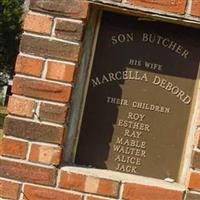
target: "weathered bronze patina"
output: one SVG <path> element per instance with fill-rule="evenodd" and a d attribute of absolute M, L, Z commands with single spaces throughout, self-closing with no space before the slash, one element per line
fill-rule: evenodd
<path fill-rule="evenodd" d="M 97 43 L 96 51 L 89 86 L 81 129 L 80 138 L 77 151 L 76 163 L 100 168 L 104 168 L 118 171 L 163 179 L 168 178 L 177 179 L 181 163 L 192 101 L 195 83 L 197 76 L 200 58 L 199 52 L 200 48 L 199 31 L 192 29 L 170 24 L 157 22 L 147 22 L 133 17 L 105 12 L 103 15 Z"/>

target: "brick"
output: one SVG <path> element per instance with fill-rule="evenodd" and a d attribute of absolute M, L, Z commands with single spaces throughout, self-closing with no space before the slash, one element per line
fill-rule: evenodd
<path fill-rule="evenodd" d="M 44 60 L 38 59 L 27 57 L 22 56 L 18 55 L 15 67 L 15 72 L 18 73 L 28 75 L 39 77 L 41 76 L 42 68 L 43 70 Z"/>
<path fill-rule="evenodd" d="M 25 17 L 23 28 L 27 31 L 34 32 L 38 33 L 45 34 L 49 35 L 51 32 L 53 22 L 53 18 L 49 16 L 37 15 L 36 15 L 31 12 L 29 12 Z"/>
<path fill-rule="evenodd" d="M 34 114 L 35 106 L 36 108 L 36 103 L 32 100 L 20 98 L 18 97 L 10 96 L 8 104 L 7 110 L 9 114 L 21 116 L 26 117 L 32 118 Z"/>
<path fill-rule="evenodd" d="M 0 176 L 3 177 L 18 180 L 24 182 L 28 182 L 46 185 L 51 185 L 52 187 L 55 183 L 56 177 L 56 171 L 55 169 L 42 167 L 31 165 L 19 162 L 4 160 L 1 159 L 0 162 Z"/>
<path fill-rule="evenodd" d="M 85 183 L 86 180 L 86 176 L 85 175 L 73 173 L 69 172 L 70 173 L 63 171 L 61 171 L 61 175 L 60 180 L 59 187 L 67 189 L 72 189 L 80 191 L 84 191 Z"/>
<path fill-rule="evenodd" d="M 159 187 L 154 186 L 150 186 L 131 183 L 126 183 L 124 186 L 123 197 L 124 199 L 129 200 L 135 199 L 148 200 L 182 200 L 183 198 L 183 193 L 184 191 L 180 192 L 182 191 L 171 190 Z"/>
<path fill-rule="evenodd" d="M 23 35 L 21 42 L 21 50 L 22 52 L 30 54 L 47 58 L 61 59 L 69 61 L 78 61 L 79 58 L 80 46 L 77 44 L 68 43 L 54 40 L 44 39 L 46 38 L 35 37 L 27 35 Z"/>
<path fill-rule="evenodd" d="M 107 200 L 109 199 L 101 198 L 103 197 L 99 198 L 94 196 L 87 196 L 87 199 L 85 200 Z"/>
<path fill-rule="evenodd" d="M 191 189 L 200 190 L 200 173 L 198 172 L 193 171 L 193 172 L 190 173 L 189 185 L 187 186 Z"/>
<path fill-rule="evenodd" d="M 199 200 L 200 198 L 200 192 L 199 194 L 195 193 L 187 193 L 185 200 Z"/>
<path fill-rule="evenodd" d="M 2 156 L 3 151 L 2 144 L 2 140 L 3 136 L 0 136 L 0 156 Z"/>
<path fill-rule="evenodd" d="M 192 163 L 192 167 L 195 168 L 199 168 L 200 170 L 200 151 L 198 152 L 199 151 L 194 151 L 193 154 Z"/>
<path fill-rule="evenodd" d="M 67 189 L 72 189 L 83 192 L 92 193 L 104 196 L 117 197 L 118 194 L 119 184 L 118 182 L 111 180 L 104 179 L 90 176 L 85 176 L 85 175 L 68 172 L 62 171 L 61 173 L 61 177 L 59 185 L 59 187 Z"/>
<path fill-rule="evenodd" d="M 2 147 L 2 155 L 5 156 L 17 158 L 24 159 L 26 158 L 26 156 L 28 144 L 27 142 L 24 142 L 12 139 L 7 138 L 3 138 Z"/>
<path fill-rule="evenodd" d="M 48 82 L 47 81 L 28 79 L 27 78 L 15 77 L 13 81 L 12 93 L 25 96 L 48 100 L 62 102 L 68 102 L 70 98 L 71 92 L 71 86 Z"/>
<path fill-rule="evenodd" d="M 51 14 L 65 16 L 74 18 L 78 18 L 82 19 L 87 18 L 88 10 L 88 3 L 87 1 L 79 0 L 61 0 L 63 1 L 57 0 L 50 0 L 46 1 L 42 0 L 31 0 L 30 8 L 33 10 L 40 11 L 40 12 L 49 13 Z"/>
<path fill-rule="evenodd" d="M 0 179 L 0 197 L 13 200 L 17 200 L 19 196 L 20 184 L 5 180 Z"/>
<path fill-rule="evenodd" d="M 69 21 L 57 20 L 56 23 L 55 32 L 55 36 L 62 39 L 74 41 L 80 41 L 82 39 L 83 29 L 83 24 Z"/>
<path fill-rule="evenodd" d="M 47 78 L 46 76 L 47 79 L 62 81 L 65 82 L 72 82 L 74 78 L 75 66 L 73 65 L 63 63 L 55 62 L 48 62 Z"/>
<path fill-rule="evenodd" d="M 198 0 L 192 0 L 192 4 L 191 15 L 199 17 L 200 15 L 200 1 Z"/>
<path fill-rule="evenodd" d="M 194 146 L 198 148 L 200 148 L 200 131 L 198 130 L 196 130 L 195 137 Z"/>
<path fill-rule="evenodd" d="M 36 122 L 26 121 L 9 117 L 6 117 L 4 124 L 4 134 L 12 136 L 27 139 L 29 139 L 41 142 L 46 142 L 58 144 L 62 144 L 63 140 L 64 130 L 64 128 L 60 127 L 47 125 L 45 124 L 41 124 Z"/>
<path fill-rule="evenodd" d="M 156 9 L 168 12 L 176 13 L 180 14 L 184 14 L 185 12 L 186 4 L 186 0 L 130 0 L 126 1 L 130 4 L 133 4 L 134 6 L 138 6 L 152 9 Z"/>
<path fill-rule="evenodd" d="M 199 127 L 200 125 L 200 111 L 198 111 L 198 113 L 195 125 Z M 200 132 L 199 130 L 196 131 L 197 133 Z"/>
<path fill-rule="evenodd" d="M 25 185 L 24 189 L 24 193 L 27 199 L 34 200 L 80 200 L 82 199 L 81 195 L 73 194 L 65 192 L 54 190 L 56 189 L 50 189 L 39 187 L 27 185 Z"/>
<path fill-rule="evenodd" d="M 115 181 L 112 180 L 102 179 L 101 178 L 97 192 L 97 194 L 103 195 L 107 196 L 116 197 L 118 196 L 119 188 L 119 183 Z"/>
<path fill-rule="evenodd" d="M 68 107 L 66 106 L 60 106 L 52 104 L 45 103 L 41 103 L 39 112 L 40 120 L 45 121 L 53 122 L 62 124 L 65 123 L 67 114 L 68 114 Z"/>
<path fill-rule="evenodd" d="M 29 160 L 34 162 L 38 162 L 44 164 L 51 164 L 56 165 L 60 164 L 61 154 L 61 148 L 59 147 L 54 147 L 42 145 L 32 144 L 30 154 Z"/>

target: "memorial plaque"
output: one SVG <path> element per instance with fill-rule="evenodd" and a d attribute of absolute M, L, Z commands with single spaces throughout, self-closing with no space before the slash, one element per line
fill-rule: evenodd
<path fill-rule="evenodd" d="M 104 12 L 102 17 L 93 64 L 82 122 L 80 136 L 77 150 L 76 159 L 76 164 L 86 165 L 98 168 L 109 169 L 122 172 L 158 178 L 162 179 L 169 178 L 177 180 L 180 168 L 183 153 L 193 96 L 195 83 L 197 76 L 200 58 L 200 30 L 193 29 L 171 24 L 158 22 L 152 22 L 141 20 L 135 17 L 111 13 L 109 12 Z"/>

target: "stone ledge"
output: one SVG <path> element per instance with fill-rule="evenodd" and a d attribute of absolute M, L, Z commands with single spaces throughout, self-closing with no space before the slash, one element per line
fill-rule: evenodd
<path fill-rule="evenodd" d="M 154 186 L 159 187 L 170 190 L 174 190 L 182 192 L 186 190 L 186 187 L 183 185 L 176 183 L 170 183 L 164 180 L 160 180 L 158 179 L 140 176 L 127 174 L 125 173 L 117 172 L 109 170 L 98 169 L 92 168 L 79 167 L 71 166 L 67 166 L 60 169 L 60 170 L 74 173 L 81 174 L 88 176 L 92 176 L 105 179 L 108 179 L 124 183 L 134 183 L 149 186 Z"/>

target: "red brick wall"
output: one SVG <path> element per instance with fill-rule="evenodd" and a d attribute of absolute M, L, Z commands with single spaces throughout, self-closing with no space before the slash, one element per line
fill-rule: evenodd
<path fill-rule="evenodd" d="M 8 110 L 9 115 L 6 118 L 4 126 L 4 133 L 3 144 L 1 148 L 0 167 L 0 197 L 3 199 L 54 200 L 83 200 L 129 199 L 136 200 L 200 200 L 200 167 L 200 135 L 198 130 L 196 134 L 196 140 L 192 157 L 191 170 L 189 173 L 186 185 L 189 189 L 171 184 L 170 188 L 167 184 L 160 184 L 160 181 L 151 184 L 139 182 L 135 176 L 126 175 L 127 181 L 123 175 L 117 178 L 106 173 L 100 176 L 97 172 L 92 174 L 89 172 L 73 167 L 61 168 L 60 164 L 62 160 L 63 143 L 63 139 L 68 133 L 67 121 L 70 108 L 71 97 L 73 92 L 74 81 L 77 74 L 81 57 L 81 52 L 83 52 L 82 43 L 84 35 L 84 30 L 88 20 L 89 7 L 88 2 L 81 0 L 31 0 L 30 5 L 30 9 L 25 17 L 24 24 L 24 32 L 21 41 L 20 53 L 18 56 L 15 69 L 15 75 L 12 90 L 13 96 L 9 99 Z M 119 0 L 99 0 L 98 3 L 106 4 L 129 9 L 142 11 L 150 13 L 156 13 L 159 17 L 168 16 L 171 18 L 187 19 L 189 23 L 195 23 L 200 25 L 200 2 L 197 0 L 190 1 L 182 0 L 129 0 L 125 1 Z M 130 181 L 128 177 L 132 177 Z"/>

